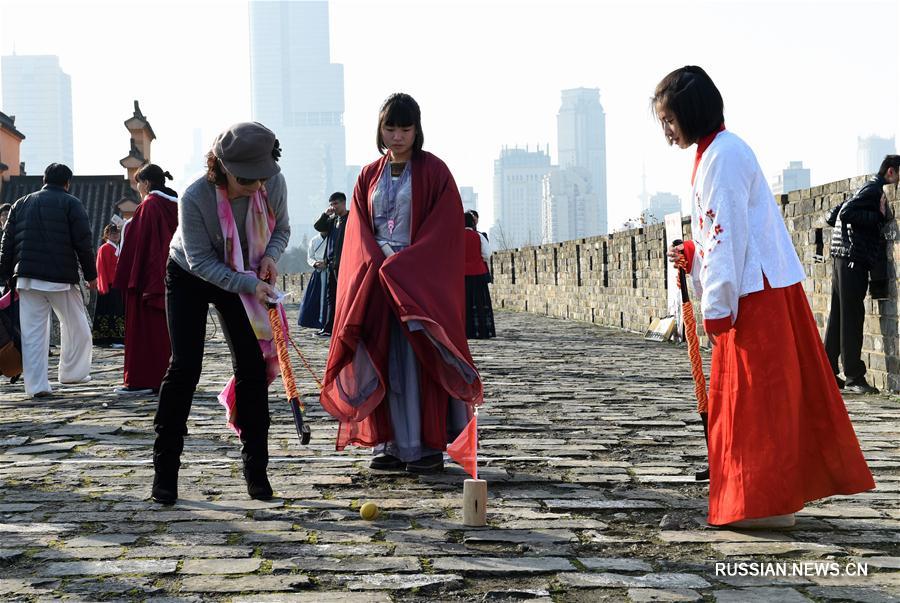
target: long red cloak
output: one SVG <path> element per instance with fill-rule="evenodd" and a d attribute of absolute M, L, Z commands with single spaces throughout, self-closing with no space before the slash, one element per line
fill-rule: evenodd
<path fill-rule="evenodd" d="M 127 387 L 158 389 L 168 366 L 171 350 L 165 311 L 165 277 L 169 246 L 178 223 L 176 202 L 151 192 L 140 204 L 128 226 L 118 263 L 114 286 L 124 292 L 126 317 L 124 382 Z"/>
<path fill-rule="evenodd" d="M 96 260 L 97 278 L 97 287 L 99 295 L 105 295 L 109 293 L 110 289 L 113 285 L 113 281 L 115 277 L 117 264 L 116 247 L 111 243 L 107 241 L 99 247 Z"/>
<path fill-rule="evenodd" d="M 464 225 L 462 203 L 454 179 L 442 160 L 422 150 L 411 159 L 412 178 L 411 245 L 387 259 L 374 238 L 371 199 L 388 160 L 386 156 L 363 168 L 357 182 L 345 234 L 337 287 L 336 315 L 326 371 L 320 398 L 323 407 L 340 422 L 337 440 L 338 451 L 350 444 L 371 446 L 393 440 L 389 406 L 386 402 L 391 312 L 400 321 L 403 331 L 416 354 L 420 367 L 422 433 L 425 446 L 442 451 L 447 446 L 447 411 L 450 396 L 473 406 L 483 403 L 483 386 L 471 357 L 465 333 L 464 282 Z M 425 330 L 409 331 L 409 321 L 417 321 Z"/>

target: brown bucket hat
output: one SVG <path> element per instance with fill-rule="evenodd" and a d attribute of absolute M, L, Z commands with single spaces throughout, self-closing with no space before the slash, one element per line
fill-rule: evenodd
<path fill-rule="evenodd" d="M 242 122 L 233 125 L 217 136 L 213 148 L 214 154 L 232 175 L 243 178 L 270 178 L 281 171 L 277 161 L 282 153 L 275 133 L 258 122 Z"/>

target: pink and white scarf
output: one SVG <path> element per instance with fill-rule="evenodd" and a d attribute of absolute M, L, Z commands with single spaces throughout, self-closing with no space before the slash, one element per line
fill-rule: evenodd
<path fill-rule="evenodd" d="M 231 206 L 224 188 L 216 187 L 218 216 L 225 243 L 225 263 L 236 272 L 256 276 L 259 267 L 275 226 L 275 217 L 267 201 L 267 196 L 264 186 L 250 197 L 245 225 L 248 250 L 249 270 L 245 269 L 241 243 Z M 267 310 L 252 293 L 240 293 L 239 295 L 259 344 L 266 366 L 267 383 L 271 384 L 280 371 L 277 354 Z M 225 407 L 227 424 L 236 434 L 240 435 L 240 429 L 237 424 L 237 415 L 235 385 L 235 377 L 232 376 L 218 397 L 219 402 Z M 278 308 L 283 326 L 287 324 L 286 316 L 283 307 L 279 304 Z"/>

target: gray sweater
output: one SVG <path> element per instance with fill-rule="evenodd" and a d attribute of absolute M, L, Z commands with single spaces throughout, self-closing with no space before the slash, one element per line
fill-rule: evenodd
<path fill-rule="evenodd" d="M 171 242 L 169 256 L 174 262 L 187 271 L 227 291 L 238 293 L 253 293 L 259 280 L 256 276 L 236 273 L 224 261 L 224 239 L 218 217 L 215 188 L 204 176 L 190 185 L 179 201 L 179 224 Z M 276 218 L 276 223 L 265 254 L 277 262 L 287 245 L 290 237 L 290 229 L 287 208 L 287 193 L 284 177 L 280 172 L 265 183 L 268 196 L 268 202 Z M 247 197 L 232 200 L 236 225 L 241 237 L 242 247 L 246 247 L 244 222 L 246 217 Z"/>

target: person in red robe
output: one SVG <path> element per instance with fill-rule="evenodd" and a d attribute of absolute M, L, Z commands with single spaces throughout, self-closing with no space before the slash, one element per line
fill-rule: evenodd
<path fill-rule="evenodd" d="M 794 526 L 796 513 L 811 501 L 838 494 L 849 495 L 875 488 L 826 354 L 802 284 L 805 274 L 781 214 L 754 153 L 745 142 L 725 128 L 723 98 L 708 74 L 698 66 L 685 66 L 670 73 L 658 84 L 653 97 L 654 108 L 668 143 L 686 149 L 696 145 L 692 200 L 691 240 L 669 248 L 669 258 L 690 274 L 703 316 L 704 330 L 713 345 L 708 402 L 709 502 L 708 524 L 735 528 L 781 528 Z"/>
<path fill-rule="evenodd" d="M 121 347 L 124 341 L 124 307 L 121 292 L 113 286 L 114 279 L 117 265 L 120 235 L 118 227 L 112 223 L 104 228 L 103 237 L 104 243 L 99 247 L 96 259 L 98 296 L 95 307 L 92 332 L 93 345 Z"/>
<path fill-rule="evenodd" d="M 321 397 L 322 406 L 340 422 L 336 445 L 340 451 L 350 444 L 375 447 L 374 469 L 405 469 L 410 472 L 427 473 L 443 470 L 443 451 L 470 420 L 473 406 L 483 402 L 483 385 L 471 357 L 465 333 L 463 211 L 458 189 L 447 166 L 437 157 L 422 150 L 423 139 L 419 106 L 408 94 L 397 93 L 388 98 L 380 112 L 376 143 L 383 157 L 363 168 L 357 181 L 345 233 L 337 291 L 336 315 Z"/>
<path fill-rule="evenodd" d="M 170 242 L 178 224 L 177 193 L 164 184 L 173 177 L 157 165 L 148 163 L 134 175 L 138 190 L 143 198 L 128 226 L 120 254 L 114 284 L 125 294 L 125 334 L 124 385 L 115 391 L 120 394 L 144 394 L 158 391 L 170 360 L 171 350 L 165 311 L 165 276 Z"/>

